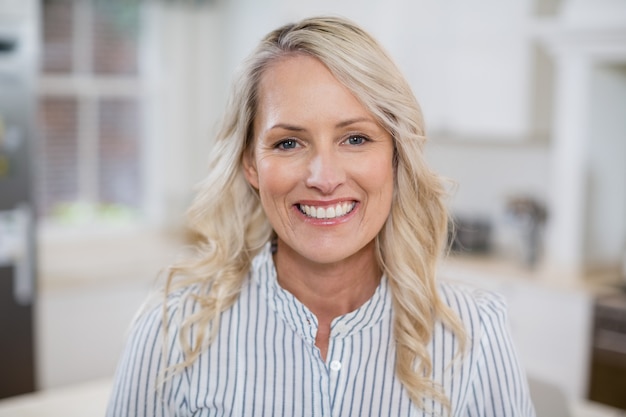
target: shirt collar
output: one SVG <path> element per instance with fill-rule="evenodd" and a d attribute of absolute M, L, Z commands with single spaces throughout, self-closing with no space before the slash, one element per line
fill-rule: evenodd
<path fill-rule="evenodd" d="M 313 313 L 292 294 L 281 287 L 277 279 L 277 274 L 272 255 L 271 245 L 269 242 L 254 259 L 252 263 L 252 279 L 258 286 L 269 307 L 297 333 L 313 343 L 317 330 L 317 319 Z M 357 309 L 345 315 L 335 318 L 331 324 L 331 338 L 346 337 L 376 325 L 388 314 L 390 314 L 392 302 L 386 277 L 383 275 L 380 283 L 372 297 Z"/>

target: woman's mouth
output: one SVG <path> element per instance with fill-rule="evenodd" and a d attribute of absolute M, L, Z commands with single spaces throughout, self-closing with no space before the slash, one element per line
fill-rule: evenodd
<path fill-rule="evenodd" d="M 332 219 L 341 217 L 346 215 L 352 211 L 356 205 L 356 201 L 351 201 L 323 207 L 317 206 L 298 204 L 297 206 L 301 213 L 305 214 L 307 217 L 319 219 Z"/>

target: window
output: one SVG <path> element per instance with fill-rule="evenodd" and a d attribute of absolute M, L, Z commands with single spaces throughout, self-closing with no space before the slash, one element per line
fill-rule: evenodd
<path fill-rule="evenodd" d="M 42 3 L 42 41 L 41 74 L 39 85 L 38 113 L 40 138 L 37 153 L 38 167 L 36 188 L 39 217 L 74 222 L 140 213 L 145 200 L 146 178 L 142 177 L 146 142 L 143 115 L 147 93 L 142 72 L 141 11 L 140 2 L 124 0 L 47 0 Z"/>

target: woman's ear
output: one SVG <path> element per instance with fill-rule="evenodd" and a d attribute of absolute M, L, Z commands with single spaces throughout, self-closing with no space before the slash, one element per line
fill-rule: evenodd
<path fill-rule="evenodd" d="M 245 177 L 249 184 L 254 188 L 258 190 L 258 173 L 252 150 L 246 150 L 244 153 L 242 163 L 243 161 L 243 169 Z"/>

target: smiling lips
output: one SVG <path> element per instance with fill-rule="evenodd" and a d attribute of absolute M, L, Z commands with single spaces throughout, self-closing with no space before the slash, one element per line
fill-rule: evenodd
<path fill-rule="evenodd" d="M 331 219 L 340 217 L 344 216 L 352 211 L 356 205 L 356 202 L 352 201 L 348 202 L 339 203 L 335 205 L 324 207 L 318 207 L 309 205 L 299 204 L 298 209 L 304 214 L 309 217 L 319 219 Z"/>

